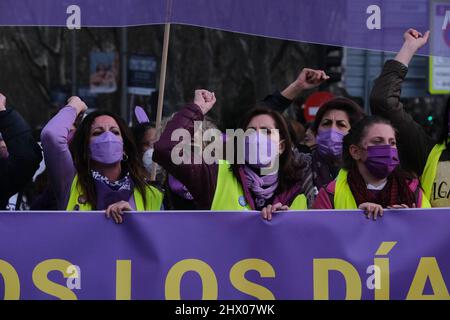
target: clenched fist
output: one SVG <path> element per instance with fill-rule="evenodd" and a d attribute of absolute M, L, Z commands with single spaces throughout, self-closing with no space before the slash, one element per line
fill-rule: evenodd
<path fill-rule="evenodd" d="M 312 69 L 304 68 L 300 73 L 294 83 L 298 88 L 302 90 L 306 90 L 314 88 L 318 86 L 330 78 L 331 77 L 327 76 L 325 72 L 321 70 L 316 70 Z"/>
<path fill-rule="evenodd" d="M 430 31 L 425 32 L 425 34 L 423 34 L 414 29 L 408 29 L 404 34 L 403 38 L 404 38 L 405 45 L 407 45 L 407 46 L 415 51 L 419 50 L 422 47 L 426 44 L 429 38 L 430 32 Z"/>
<path fill-rule="evenodd" d="M 84 101 L 83 101 L 77 96 L 73 96 L 68 99 L 67 104 L 73 107 L 77 110 L 77 115 L 86 111 L 88 108 Z"/>
<path fill-rule="evenodd" d="M 216 98 L 214 92 L 211 92 L 206 90 L 200 89 L 202 90 L 195 90 L 194 103 L 199 106 L 202 111 L 204 115 L 211 109 L 216 102 Z"/>
<path fill-rule="evenodd" d="M 305 68 L 301 70 L 301 71 L 296 80 L 293 82 L 281 92 L 282 96 L 288 99 L 293 100 L 300 95 L 302 91 L 314 88 L 318 86 L 330 78 L 324 71 Z"/>

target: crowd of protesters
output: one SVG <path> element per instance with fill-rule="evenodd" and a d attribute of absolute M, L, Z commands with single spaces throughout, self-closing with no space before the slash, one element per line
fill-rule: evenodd
<path fill-rule="evenodd" d="M 187 157 L 195 157 L 195 149 L 203 150 L 218 142 L 231 148 L 225 148 L 227 155 L 215 162 L 174 161 L 173 155 L 179 153 L 179 140 L 173 138 L 181 128 L 193 138 L 196 134 L 196 123 L 201 123 L 202 134 L 218 127 L 207 115 L 216 103 L 215 93 L 204 89 L 194 91 L 194 100 L 164 122 L 158 130 L 143 110 L 137 106 L 135 112 L 137 124 L 131 128 L 119 116 L 107 111 L 86 112 L 89 107 L 78 97 L 71 97 L 41 131 L 41 147 L 33 138 L 30 128 L 18 113 L 7 105 L 6 97 L 0 94 L 0 173 L 1 177 L 0 210 L 7 208 L 9 199 L 16 194 L 16 211 L 21 208 L 19 203 L 26 187 L 33 180 L 35 185 L 42 183 L 28 207 L 33 210 L 102 211 L 117 223 L 123 222 L 125 211 L 192 210 L 260 211 L 263 219 L 272 220 L 275 211 L 318 209 L 359 209 L 372 219 L 383 216 L 384 209 L 450 207 L 450 170 L 450 98 L 447 103 L 443 127 L 438 141 L 434 141 L 404 109 L 400 100 L 402 83 L 408 71 L 408 65 L 418 49 L 426 44 L 429 34 L 410 29 L 404 35 L 404 45 L 394 59 L 386 62 L 380 76 L 376 80 L 370 96 L 371 115 L 367 115 L 358 103 L 347 97 L 330 97 L 320 106 L 313 122 L 303 124 L 284 116 L 284 112 L 301 93 L 326 83 L 329 78 L 324 71 L 304 68 L 294 82 L 283 90 L 275 92 L 255 104 L 239 121 L 238 129 L 248 134 L 241 141 L 224 133 L 208 142 L 202 141 L 200 147 L 190 140 L 193 153 Z M 46 170 L 38 170 L 43 155 Z M 242 150 L 243 162 L 235 161 Z"/>

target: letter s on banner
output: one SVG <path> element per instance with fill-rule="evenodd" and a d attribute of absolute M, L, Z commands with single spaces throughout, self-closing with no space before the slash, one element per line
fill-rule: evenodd
<path fill-rule="evenodd" d="M 68 278 L 70 275 L 66 273 L 69 267 L 73 265 L 72 263 L 66 260 L 60 259 L 48 259 L 38 264 L 34 269 L 32 275 L 33 282 L 37 288 L 43 292 L 61 299 L 64 300 L 77 300 L 77 296 L 67 287 L 53 282 L 48 279 L 48 273 L 52 271 L 58 271 L 63 274 L 64 278 Z"/>
<path fill-rule="evenodd" d="M 261 277 L 268 278 L 275 278 L 275 272 L 272 266 L 267 262 L 263 260 L 259 259 L 246 259 L 236 263 L 230 271 L 230 280 L 234 287 L 240 291 L 244 293 L 257 298 L 261 300 L 275 300 L 275 297 L 271 291 L 264 287 L 255 283 L 248 281 L 245 277 L 246 272 L 250 270 L 255 270 L 259 273 Z"/>

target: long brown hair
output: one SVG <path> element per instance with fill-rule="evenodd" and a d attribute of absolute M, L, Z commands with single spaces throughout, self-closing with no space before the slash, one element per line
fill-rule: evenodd
<path fill-rule="evenodd" d="M 145 207 L 146 203 L 146 196 L 145 198 L 146 183 L 144 179 L 145 175 L 145 170 L 142 166 L 136 145 L 130 130 L 122 119 L 117 115 L 108 111 L 95 111 L 86 116 L 78 128 L 70 145 L 70 149 L 78 177 L 78 183 L 88 203 L 95 207 L 97 202 L 97 196 L 94 182 L 90 170 L 90 149 L 89 149 L 92 125 L 96 118 L 100 116 L 110 116 L 117 122 L 123 139 L 124 150 L 126 160 L 121 160 L 122 172 L 128 172 L 135 186 L 142 195 Z"/>
<path fill-rule="evenodd" d="M 280 141 L 284 139 L 285 151 L 280 155 L 279 162 L 279 171 L 278 178 L 279 176 L 277 194 L 289 190 L 289 188 L 300 180 L 303 169 L 300 164 L 294 161 L 292 147 L 293 149 L 293 143 L 289 131 L 287 122 L 283 116 L 278 112 L 264 106 L 257 105 L 245 114 L 239 126 L 239 128 L 245 131 L 252 118 L 259 115 L 268 115 L 275 121 L 276 129 L 279 129 Z M 238 165 L 233 163 L 232 168 L 235 175 L 238 176 Z M 236 143 L 235 144 L 235 148 L 237 148 Z"/>

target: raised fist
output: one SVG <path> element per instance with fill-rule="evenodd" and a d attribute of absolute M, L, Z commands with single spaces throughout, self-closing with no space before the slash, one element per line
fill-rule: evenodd
<path fill-rule="evenodd" d="M 200 107 L 204 116 L 211 109 L 216 102 L 216 100 L 214 92 L 211 92 L 206 90 L 200 89 L 202 90 L 195 90 L 194 103 Z"/>
<path fill-rule="evenodd" d="M 426 44 L 429 38 L 430 32 L 430 31 L 425 32 L 425 34 L 423 34 L 414 29 L 408 29 L 404 34 L 403 38 L 406 45 L 411 49 L 415 51 L 419 50 L 422 47 Z"/>
<path fill-rule="evenodd" d="M 300 73 L 297 78 L 294 82 L 294 84 L 297 88 L 302 90 L 306 90 L 314 88 L 318 86 L 330 78 L 331 77 L 327 76 L 325 72 L 321 70 L 316 70 L 312 69 L 304 68 Z"/>
<path fill-rule="evenodd" d="M 77 96 L 73 96 L 68 99 L 67 104 L 73 107 L 77 110 L 77 114 L 79 114 L 85 112 L 87 109 L 88 108 L 84 101 L 83 101 Z"/>

